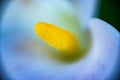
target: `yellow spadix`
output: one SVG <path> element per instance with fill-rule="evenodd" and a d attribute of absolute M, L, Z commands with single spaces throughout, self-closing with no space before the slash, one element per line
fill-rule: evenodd
<path fill-rule="evenodd" d="M 78 46 L 78 42 L 75 36 L 69 32 L 55 25 L 46 23 L 45 22 L 41 22 L 39 23 L 35 26 L 35 30 L 36 34 L 48 44 L 61 52 L 66 53 L 74 53 L 76 50 Z"/>

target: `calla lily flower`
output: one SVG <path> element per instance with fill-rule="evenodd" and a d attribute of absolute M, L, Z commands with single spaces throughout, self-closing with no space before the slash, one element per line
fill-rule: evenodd
<path fill-rule="evenodd" d="M 97 0 L 83 0 L 77 1 L 73 4 L 65 0 L 19 0 L 15 1 L 12 1 L 6 10 L 2 19 L 2 55 L 1 53 L 2 62 L 6 75 L 13 80 L 107 80 L 111 79 L 111 77 L 115 70 L 114 68 L 118 59 L 119 55 L 120 40 L 120 36 L 119 32 L 106 22 L 97 18 L 92 18 L 95 14 L 95 7 L 97 3 Z M 64 47 L 65 44 L 65 49 Z"/>

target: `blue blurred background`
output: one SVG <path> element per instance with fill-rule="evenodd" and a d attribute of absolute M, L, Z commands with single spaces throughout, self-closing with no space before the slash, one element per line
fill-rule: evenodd
<path fill-rule="evenodd" d="M 99 18 L 104 20 L 115 27 L 120 33 L 120 17 L 119 4 L 119 0 L 101 0 L 100 3 L 99 7 L 100 5 L 100 10 L 97 12 L 99 13 L 98 16 Z M 10 0 L 0 0 L 0 21 L 1 23 L 1 19 L 4 12 L 5 7 L 7 7 L 6 4 L 9 4 Z M 114 80 L 120 80 L 120 75 L 119 77 L 120 73 L 120 66 L 119 65 L 120 65 L 118 61 L 118 66 L 117 65 L 118 69 L 117 67 L 118 71 L 117 69 Z M 1 64 L 0 65 L 1 65 L 0 68 L 0 80 L 5 80 L 2 78 L 5 78 L 3 69 L 1 68 L 3 68 Z M 1 25 L 0 27 L 1 29 Z M 0 61 L 1 63 L 1 59 Z"/>

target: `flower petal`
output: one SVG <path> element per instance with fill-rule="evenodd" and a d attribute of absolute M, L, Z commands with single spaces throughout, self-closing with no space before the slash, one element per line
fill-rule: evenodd
<path fill-rule="evenodd" d="M 90 22 L 90 27 L 92 34 L 93 45 L 91 51 L 92 54 L 90 55 L 93 56 L 94 61 L 96 58 L 96 62 L 95 60 L 92 67 L 94 68 L 90 70 L 93 71 L 95 71 L 98 75 L 103 76 L 109 78 L 110 78 L 110 74 L 113 78 L 112 74 L 114 74 L 114 70 L 115 70 L 114 68 L 118 59 L 119 53 L 120 41 L 119 43 L 120 39 L 120 35 L 119 32 L 110 25 L 107 23 L 99 19 L 92 19 Z M 91 74 L 90 72 L 89 74 Z"/>
<path fill-rule="evenodd" d="M 98 6 L 99 0 L 76 0 L 75 6 L 78 7 L 78 11 L 80 22 L 83 28 L 87 28 L 88 26 L 87 27 L 89 20 L 90 19 L 94 16 L 96 16 L 96 12 L 98 12 L 95 10 L 98 10 Z"/>
<path fill-rule="evenodd" d="M 27 80 L 25 79 L 31 80 L 35 79 L 36 80 L 74 80 L 103 80 L 107 77 L 110 77 L 110 74 L 112 74 L 115 63 L 118 57 L 119 44 L 119 40 L 120 40 L 119 34 L 112 26 L 101 20 L 97 19 L 94 19 L 90 21 L 90 27 L 92 34 L 93 44 L 90 51 L 88 56 L 82 60 L 72 64 L 67 65 L 59 63 L 55 63 L 52 61 L 47 60 L 47 58 L 42 58 L 34 59 L 33 56 L 29 57 L 24 55 L 20 55 L 12 53 L 12 51 L 8 49 L 7 51 L 6 48 L 2 49 L 2 53 L 3 52 L 6 54 L 2 54 L 3 63 L 7 73 L 10 72 L 9 76 L 16 80 Z"/>

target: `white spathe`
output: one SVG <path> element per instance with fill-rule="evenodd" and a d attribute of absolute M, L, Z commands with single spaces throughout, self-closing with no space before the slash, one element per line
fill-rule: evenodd
<path fill-rule="evenodd" d="M 113 70 L 115 66 L 116 62 L 118 58 L 119 53 L 118 51 L 120 46 L 119 44 L 120 36 L 119 32 L 115 30 L 112 26 L 105 22 L 99 19 L 92 19 L 90 22 L 90 30 L 91 28 L 93 42 L 92 47 L 86 58 L 83 59 L 85 60 L 79 61 L 77 62 L 72 64 L 66 65 L 58 63 L 53 63 L 50 61 L 44 60 L 43 62 L 40 57 L 40 59 L 31 59 L 30 56 L 28 57 L 25 55 L 18 54 L 14 55 L 15 54 L 10 52 L 12 51 L 6 51 L 6 49 L 3 49 L 3 53 L 7 53 L 6 54 L 2 54 L 2 56 L 6 72 L 10 72 L 12 74 L 9 74 L 13 79 L 18 80 L 27 80 L 25 79 L 34 80 L 32 79 L 39 80 L 62 80 L 60 79 L 65 80 L 67 79 L 72 80 L 76 79 L 77 80 L 88 80 L 86 79 L 94 80 L 92 79 L 99 80 L 103 80 L 107 77 L 109 77 L 114 70 Z"/>
<path fill-rule="evenodd" d="M 82 16 L 84 24 L 85 22 L 90 25 L 86 25 L 90 28 L 91 33 L 92 41 L 93 42 L 90 50 L 87 55 L 83 60 L 75 62 L 76 63 L 70 64 L 63 64 L 55 62 L 51 60 L 47 57 L 43 55 L 39 57 L 34 56 L 29 54 L 29 53 L 36 53 L 33 49 L 35 45 L 30 45 L 30 43 L 34 43 L 34 39 L 27 43 L 27 41 L 25 43 L 24 40 L 28 39 L 29 41 L 28 35 L 25 36 L 24 37 L 25 33 L 29 33 L 33 34 L 33 27 L 36 21 L 39 21 L 39 16 L 38 16 L 40 12 L 36 13 L 36 11 L 34 7 L 33 7 L 29 4 L 34 12 L 35 13 L 29 12 L 31 10 L 30 7 L 26 7 L 26 11 L 24 15 L 22 15 L 23 17 L 19 14 L 26 5 L 24 5 L 22 9 L 21 4 L 16 1 L 14 2 L 13 0 L 13 3 L 4 16 L 2 24 L 3 29 L 2 34 L 3 37 L 2 42 L 2 62 L 6 73 L 14 80 L 63 80 L 95 80 L 103 80 L 111 75 L 114 70 L 113 69 L 114 66 L 119 54 L 118 50 L 119 50 L 120 45 L 119 40 L 120 40 L 120 36 L 119 32 L 112 27 L 112 26 L 105 22 L 99 19 L 94 19 L 90 20 L 90 24 L 88 23 L 87 23 L 91 17 L 89 11 L 95 11 L 91 8 L 92 9 L 87 12 L 89 13 Z M 29 51 L 28 52 L 24 51 L 24 49 L 14 47 L 14 45 L 20 45 L 27 46 L 27 49 L 25 46 L 25 49 Z M 68 6 L 70 6 L 69 5 L 65 3 L 67 7 L 66 7 L 68 11 L 72 12 Z M 51 18 L 47 20 L 51 22 L 52 17 L 55 15 L 51 16 L 49 14 L 48 12 L 48 16 Z M 32 39 L 36 35 L 29 35 Z M 85 19 L 83 18 L 84 16 L 89 16 Z M 44 53 L 40 48 L 41 54 Z M 31 48 L 30 52 L 28 46 Z M 34 15 L 38 17 L 34 18 Z M 18 31 L 16 36 L 16 30 Z M 42 15 L 47 15 L 46 13 Z M 28 30 L 26 32 L 25 28 L 26 29 Z M 59 1 L 63 3 L 65 2 Z M 85 8 L 87 7 L 82 7 Z M 14 11 L 16 12 L 11 12 Z M 23 38 L 25 39 L 21 39 L 22 38 Z"/>

